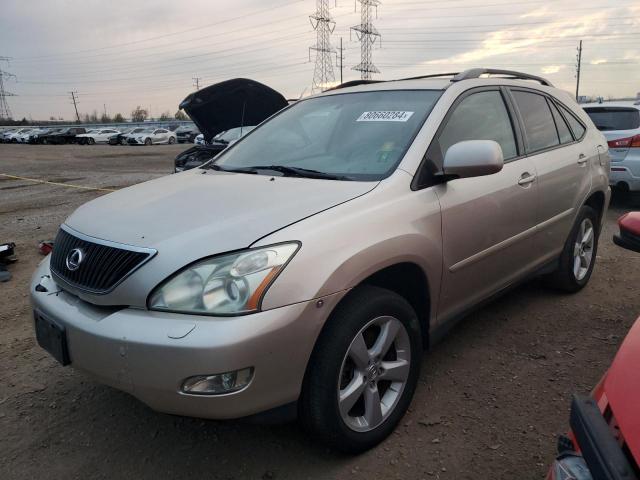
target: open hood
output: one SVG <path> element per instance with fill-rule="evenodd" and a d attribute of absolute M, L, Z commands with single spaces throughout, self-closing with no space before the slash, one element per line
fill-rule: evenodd
<path fill-rule="evenodd" d="M 278 92 L 263 84 L 249 79 L 237 78 L 215 84 L 190 94 L 180 103 L 179 108 L 184 110 L 194 122 L 203 134 L 206 141 L 210 142 L 214 136 L 223 131 L 242 126 L 254 126 L 288 105 L 287 100 Z"/>

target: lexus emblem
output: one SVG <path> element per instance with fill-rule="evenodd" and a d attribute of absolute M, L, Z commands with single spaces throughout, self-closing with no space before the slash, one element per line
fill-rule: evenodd
<path fill-rule="evenodd" d="M 79 248 L 75 248 L 70 251 L 66 258 L 66 266 L 69 271 L 75 271 L 78 269 L 84 258 L 84 252 Z"/>

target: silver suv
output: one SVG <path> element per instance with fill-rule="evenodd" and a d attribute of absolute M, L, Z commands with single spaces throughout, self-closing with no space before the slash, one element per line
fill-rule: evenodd
<path fill-rule="evenodd" d="M 587 284 L 595 263 L 598 237 L 609 199 L 607 141 L 569 95 L 540 78 L 514 72 L 477 69 L 454 75 L 381 82 L 353 82 L 286 107 L 203 167 L 140 184 L 94 200 L 76 210 L 60 228 L 53 253 L 35 271 L 31 289 L 38 343 L 63 364 L 70 364 L 166 413 L 218 419 L 293 412 L 314 435 L 340 449 L 355 453 L 374 446 L 392 431 L 409 406 L 416 387 L 423 352 L 477 304 L 534 275 L 545 274 L 551 284 L 573 293 Z"/>

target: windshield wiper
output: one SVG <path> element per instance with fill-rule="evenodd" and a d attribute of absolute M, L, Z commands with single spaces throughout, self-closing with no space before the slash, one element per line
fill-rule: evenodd
<path fill-rule="evenodd" d="M 282 173 L 284 176 L 288 176 L 323 179 L 338 180 L 353 180 L 347 176 L 328 173 L 306 168 L 285 166 L 281 165 L 258 165 L 256 166 L 246 167 L 237 170 L 247 171 L 270 170 Z"/>

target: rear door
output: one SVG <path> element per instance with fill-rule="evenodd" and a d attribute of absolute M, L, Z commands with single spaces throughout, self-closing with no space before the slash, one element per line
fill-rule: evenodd
<path fill-rule="evenodd" d="M 563 247 L 572 226 L 578 208 L 586 197 L 591 187 L 590 163 L 600 161 L 596 146 L 582 141 L 587 130 L 573 114 L 550 97 L 538 91 L 526 89 L 512 88 L 510 90 L 523 127 L 525 150 L 530 159 L 534 162 L 538 177 L 539 198 L 536 216 L 537 231 L 535 238 L 535 246 L 539 262 L 543 263 L 558 256 Z"/>
<path fill-rule="evenodd" d="M 466 140 L 494 140 L 501 146 L 505 160 L 504 168 L 498 173 L 485 176 L 450 180 L 434 187 L 440 201 L 442 214 L 443 258 L 443 270 L 438 322 L 444 322 L 513 282 L 530 270 L 534 259 L 533 246 L 533 234 L 535 230 L 537 191 L 535 166 L 531 160 L 522 156 L 514 118 L 507 106 L 503 92 L 498 86 L 468 91 L 459 98 L 449 112 L 427 153 L 427 162 L 441 166 L 447 149 L 455 143 Z"/>

